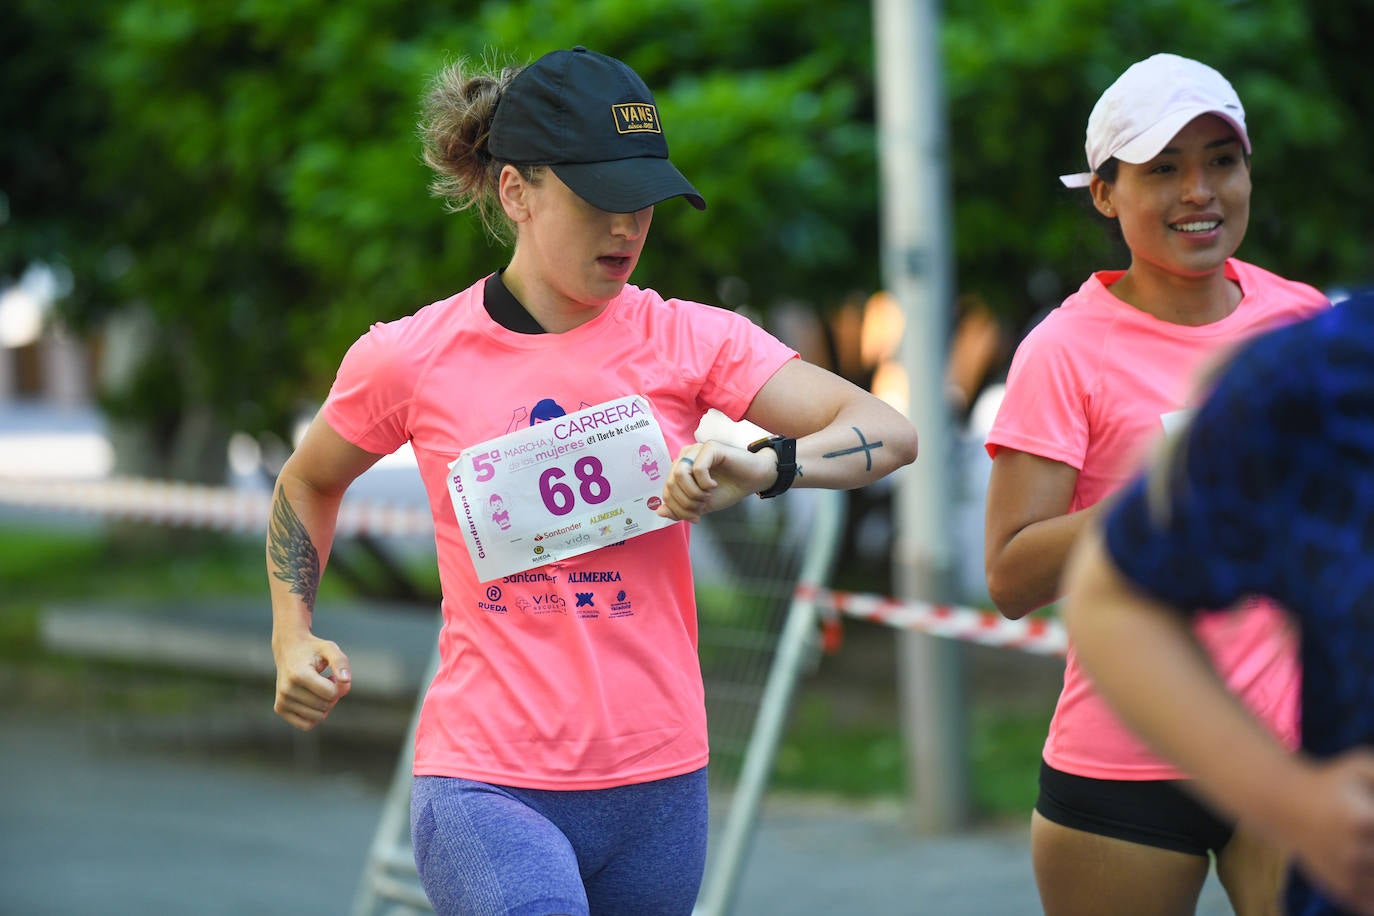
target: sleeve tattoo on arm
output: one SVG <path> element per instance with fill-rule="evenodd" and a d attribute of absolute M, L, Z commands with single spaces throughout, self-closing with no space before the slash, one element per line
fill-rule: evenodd
<path fill-rule="evenodd" d="M 319 555 L 304 525 L 283 494 L 279 492 L 273 505 L 269 528 L 268 551 L 275 568 L 272 575 L 290 586 L 291 593 L 299 596 L 309 610 L 313 612 L 320 580 L 320 566 Z"/>
<path fill-rule="evenodd" d="M 885 445 L 881 439 L 870 443 L 857 427 L 851 427 L 858 437 L 859 445 L 850 448 L 838 450 L 823 454 L 822 458 L 833 458 L 863 452 L 866 463 L 866 470 L 873 470 L 872 453 Z"/>

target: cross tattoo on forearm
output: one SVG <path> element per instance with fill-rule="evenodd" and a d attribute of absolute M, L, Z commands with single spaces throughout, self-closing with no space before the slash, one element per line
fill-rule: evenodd
<path fill-rule="evenodd" d="M 872 452 L 883 446 L 883 442 L 879 440 L 872 443 L 868 442 L 861 431 L 856 427 L 851 427 L 858 436 L 860 441 L 860 445 L 849 448 L 826 453 L 821 457 L 828 458 L 838 457 L 859 452 L 864 452 L 866 463 L 866 470 L 871 470 L 873 465 L 872 460 Z"/>

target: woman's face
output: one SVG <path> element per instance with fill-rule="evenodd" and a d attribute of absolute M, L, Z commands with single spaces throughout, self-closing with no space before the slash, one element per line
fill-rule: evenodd
<path fill-rule="evenodd" d="M 599 306 L 618 295 L 629 279 L 639 259 L 653 215 L 653 207 L 622 215 L 598 209 L 571 191 L 551 170 L 545 169 L 537 186 L 522 181 L 518 214 L 514 214 L 518 227 L 517 256 L 527 277 L 573 304 Z"/>
<path fill-rule="evenodd" d="M 1095 203 L 1101 212 L 1118 220 L 1125 240 L 1132 253 L 1132 271 L 1153 270 L 1184 276 L 1202 276 L 1217 271 L 1238 248 L 1247 229 L 1251 190 L 1250 169 L 1240 139 L 1228 122 L 1214 115 L 1202 115 L 1187 124 L 1153 160 L 1140 164 L 1120 162 L 1117 180 L 1111 185 L 1096 179 L 1092 185 Z"/>

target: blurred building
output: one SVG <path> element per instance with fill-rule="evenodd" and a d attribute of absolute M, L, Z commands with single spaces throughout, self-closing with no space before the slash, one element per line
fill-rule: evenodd
<path fill-rule="evenodd" d="M 52 305 L 65 292 L 63 275 L 40 264 L 29 268 L 18 282 L 0 290 L 0 476 L 27 478 L 87 478 L 107 476 L 113 468 L 114 454 L 98 404 L 98 369 L 104 344 L 70 333 Z"/>
<path fill-rule="evenodd" d="M 54 311 L 54 303 L 65 291 L 70 282 L 61 271 L 37 263 L 28 268 L 18 282 L 0 291 L 0 406 L 18 402 L 35 402 L 59 408 L 79 408 L 93 405 L 95 398 L 95 344 L 78 338 L 69 332 Z"/>

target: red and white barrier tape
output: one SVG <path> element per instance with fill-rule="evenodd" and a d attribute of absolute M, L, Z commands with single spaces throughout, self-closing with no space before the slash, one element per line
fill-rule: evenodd
<path fill-rule="evenodd" d="M 0 478 L 0 503 L 40 510 L 64 511 L 180 527 L 239 532 L 266 532 L 271 510 L 271 493 L 259 491 L 244 491 L 184 483 L 131 478 L 67 481 Z M 432 520 L 427 509 L 345 499 L 335 528 L 338 535 L 412 536 L 433 534 Z"/>
<path fill-rule="evenodd" d="M 1046 655 L 1065 655 L 1068 645 L 1067 635 L 1059 619 L 1040 615 L 1010 620 L 996 613 L 980 609 L 913 601 L 901 601 L 877 595 L 833 591 L 804 585 L 797 589 L 797 597 L 812 600 L 831 628 L 828 641 L 835 639 L 834 628 L 840 614 L 900 628 L 919 630 L 932 635 Z"/>
<path fill-rule="evenodd" d="M 40 510 L 66 511 L 180 527 L 255 533 L 266 530 L 271 510 L 271 494 L 183 483 L 132 478 L 71 481 L 0 479 L 0 503 Z M 797 597 L 812 601 L 827 624 L 827 642 L 837 639 L 839 614 L 949 638 L 1046 655 L 1065 655 L 1069 643 L 1059 620 L 1040 615 L 1014 620 L 980 609 L 913 601 L 901 601 L 877 595 L 834 591 L 803 584 L 796 589 Z M 434 525 L 427 509 L 345 499 L 335 531 L 340 535 L 411 536 L 432 534 Z"/>

